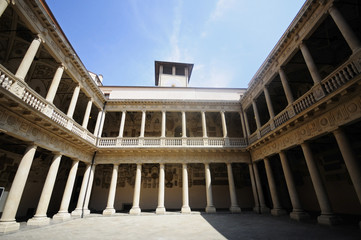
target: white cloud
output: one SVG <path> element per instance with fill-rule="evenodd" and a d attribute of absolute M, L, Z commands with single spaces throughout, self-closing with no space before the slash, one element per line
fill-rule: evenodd
<path fill-rule="evenodd" d="M 179 2 L 175 5 L 174 12 L 174 17 L 172 27 L 172 33 L 169 39 L 170 48 L 171 50 L 171 54 L 169 58 L 170 61 L 180 61 L 181 57 L 181 52 L 179 44 L 180 33 L 182 24 L 182 5 L 183 5 L 182 1 L 177 1 Z"/>
<path fill-rule="evenodd" d="M 211 13 L 210 17 L 210 21 L 215 21 L 221 18 L 226 14 L 228 10 L 231 10 L 234 5 L 236 1 L 234 0 L 218 0 L 217 4 L 216 5 L 215 10 Z"/>
<path fill-rule="evenodd" d="M 214 61 L 209 64 L 201 64 L 195 65 L 193 71 L 190 83 L 192 87 L 207 87 L 214 88 L 218 87 L 225 88 L 230 87 L 233 80 L 235 76 L 235 72 L 231 69 L 222 65 L 217 63 L 217 61 Z"/>

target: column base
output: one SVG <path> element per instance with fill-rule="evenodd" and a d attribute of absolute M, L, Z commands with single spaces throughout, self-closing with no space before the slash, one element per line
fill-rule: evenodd
<path fill-rule="evenodd" d="M 343 220 L 339 217 L 332 214 L 321 214 L 321 215 L 317 217 L 317 220 L 319 224 L 328 225 L 337 225 L 341 223 L 342 221 Z"/>
<path fill-rule="evenodd" d="M 286 210 L 279 208 L 275 208 L 271 210 L 271 215 L 276 216 L 280 216 L 285 215 L 287 214 Z"/>
<path fill-rule="evenodd" d="M 165 214 L 166 212 L 166 211 L 165 207 L 157 207 L 156 212 L 156 214 Z"/>
<path fill-rule="evenodd" d="M 216 208 L 213 206 L 207 206 L 205 210 L 207 213 L 216 213 Z"/>
<path fill-rule="evenodd" d="M 260 209 L 261 213 L 269 213 L 270 211 L 270 209 L 269 208 L 265 206 L 261 206 Z"/>
<path fill-rule="evenodd" d="M 109 216 L 115 214 L 115 212 L 116 212 L 114 208 L 105 208 L 107 209 L 103 210 L 102 215 L 107 216 Z"/>
<path fill-rule="evenodd" d="M 134 215 L 139 215 L 141 213 L 141 209 L 138 207 L 132 207 L 130 211 L 129 210 L 129 214 Z"/>
<path fill-rule="evenodd" d="M 59 212 L 53 216 L 53 220 L 62 221 L 70 220 L 71 218 L 71 214 L 67 212 Z"/>
<path fill-rule="evenodd" d="M 84 217 L 85 216 L 90 214 L 90 210 L 88 209 L 84 209 L 84 211 L 81 209 L 75 209 L 71 214 L 72 217 L 81 217 L 81 216 L 83 212 Z"/>
<path fill-rule="evenodd" d="M 292 211 L 290 214 L 290 218 L 298 221 L 306 220 L 310 218 L 310 215 L 307 213 L 303 211 Z"/>
<path fill-rule="evenodd" d="M 230 210 L 231 213 L 240 213 L 241 211 L 240 207 L 238 206 L 231 206 L 229 210 Z"/>
<path fill-rule="evenodd" d="M 183 206 L 181 210 L 181 213 L 191 213 L 191 210 L 189 206 Z"/>
<path fill-rule="evenodd" d="M 5 233 L 19 230 L 20 226 L 20 224 L 15 221 L 10 221 L 12 222 L 0 222 L 0 233 Z"/>
<path fill-rule="evenodd" d="M 50 218 L 46 217 L 47 216 L 39 217 L 34 216 L 34 217 L 30 219 L 27 221 L 27 225 L 34 226 L 38 226 L 49 225 L 50 221 Z"/>
<path fill-rule="evenodd" d="M 253 209 L 253 211 L 257 213 L 261 213 L 261 210 L 259 206 L 255 206 Z"/>

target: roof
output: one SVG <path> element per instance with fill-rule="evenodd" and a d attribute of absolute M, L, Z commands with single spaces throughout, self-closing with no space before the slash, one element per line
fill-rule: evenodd
<path fill-rule="evenodd" d="M 188 82 L 189 82 L 191 75 L 194 64 L 187 63 L 171 62 L 159 61 L 155 61 L 155 85 L 158 86 L 159 77 L 159 73 L 160 65 L 169 65 L 183 67 L 187 67 L 188 69 Z"/>

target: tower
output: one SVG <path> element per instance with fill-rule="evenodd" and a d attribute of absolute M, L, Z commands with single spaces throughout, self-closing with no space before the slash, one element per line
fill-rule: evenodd
<path fill-rule="evenodd" d="M 193 64 L 183 63 L 169 62 L 155 61 L 155 85 L 161 87 L 188 87 L 188 85 L 192 71 L 193 67 Z"/>

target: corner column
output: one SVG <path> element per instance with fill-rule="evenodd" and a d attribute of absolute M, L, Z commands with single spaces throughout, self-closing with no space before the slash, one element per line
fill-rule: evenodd
<path fill-rule="evenodd" d="M 162 163 L 160 163 L 159 177 L 159 181 L 158 198 L 158 205 L 156 210 L 156 214 L 163 214 L 167 211 L 166 210 L 164 206 L 164 201 L 165 183 L 165 165 Z"/>
<path fill-rule="evenodd" d="M 333 225 L 339 223 L 340 219 L 333 214 L 332 208 L 328 197 L 327 192 L 318 169 L 310 148 L 308 143 L 304 142 L 301 145 L 306 162 L 311 178 L 320 207 L 321 211 L 321 215 L 317 219 L 318 223 L 328 225 Z"/>
<path fill-rule="evenodd" d="M 262 186 L 259 174 L 257 164 L 255 163 L 253 164 L 255 179 L 256 185 L 260 203 L 260 209 L 261 213 L 268 213 L 270 211 L 268 207 L 266 206 L 263 192 L 262 187 Z"/>
<path fill-rule="evenodd" d="M 183 179 L 182 186 L 182 191 L 183 189 L 182 196 L 183 204 L 182 206 L 181 213 L 190 213 L 191 211 L 190 207 L 189 206 L 189 199 L 188 180 L 188 176 L 187 165 L 188 164 L 184 163 L 182 165 L 182 181 Z"/>
<path fill-rule="evenodd" d="M 19 165 L 11 187 L 5 205 L 0 221 L 0 232 L 3 233 L 18 230 L 20 226 L 20 224 L 16 222 L 15 218 L 23 192 L 26 182 L 35 154 L 37 147 L 36 145 L 31 145 L 27 147 L 27 148 Z"/>
<path fill-rule="evenodd" d="M 47 94 L 46 99 L 48 102 L 53 103 L 53 101 L 56 95 L 57 90 L 59 86 L 61 78 L 63 74 L 65 66 L 63 65 L 62 65 L 58 67 L 52 81 Z"/>
<path fill-rule="evenodd" d="M 267 177 L 268 182 L 270 191 L 271 193 L 272 201 L 273 205 L 273 209 L 271 210 L 271 214 L 275 216 L 279 216 L 287 214 L 286 213 L 286 212 L 281 206 L 277 191 L 276 183 L 275 183 L 272 169 L 270 161 L 268 158 L 265 158 L 264 160 Z"/>
<path fill-rule="evenodd" d="M 80 85 L 77 85 L 74 90 L 70 104 L 67 112 L 67 116 L 71 118 L 72 118 L 74 113 L 77 102 L 79 96 L 80 90 Z"/>
<path fill-rule="evenodd" d="M 141 163 L 137 163 L 136 176 L 134 190 L 133 201 L 133 205 L 129 213 L 130 214 L 135 215 L 139 215 L 141 212 L 141 210 L 139 206 L 140 198 L 141 180 L 141 175 L 142 165 Z"/>
<path fill-rule="evenodd" d="M 207 205 L 205 211 L 208 213 L 215 213 L 216 211 L 216 210 L 213 204 L 213 196 L 212 191 L 211 176 L 210 167 L 209 163 L 205 163 L 205 175 L 206 185 L 206 189 Z"/>
<path fill-rule="evenodd" d="M 64 192 L 62 199 L 60 208 L 57 214 L 53 216 L 54 221 L 55 220 L 62 220 L 70 219 L 71 217 L 70 213 L 68 212 L 69 204 L 71 199 L 71 195 L 72 193 L 75 180 L 79 162 L 79 160 L 74 160 L 71 167 L 66 184 Z"/>
<path fill-rule="evenodd" d="M 102 214 L 105 215 L 111 215 L 115 214 L 114 204 L 116 189 L 117 185 L 118 171 L 118 165 L 114 164 L 113 168 L 111 181 L 109 191 L 107 204 L 106 208 L 103 212 Z"/>
<path fill-rule="evenodd" d="M 261 124 L 258 111 L 256 103 L 254 99 L 252 101 L 252 106 L 253 108 L 256 121 L 257 129 L 258 131 L 261 127 Z"/>
<path fill-rule="evenodd" d="M 303 210 L 301 205 L 293 178 L 290 166 L 289 165 L 285 152 L 281 151 L 279 154 L 286 181 L 286 183 L 290 197 L 293 208 L 293 210 L 290 214 L 291 219 L 294 219 L 300 221 L 300 220 L 309 219 L 309 215 Z"/>
<path fill-rule="evenodd" d="M 47 217 L 47 212 L 54 186 L 60 163 L 62 155 L 60 154 L 56 154 L 53 158 L 52 162 L 47 175 L 42 192 L 40 198 L 36 212 L 34 217 L 28 220 L 27 225 L 36 225 L 34 226 L 48 225 L 50 222 L 50 218 Z"/>
<path fill-rule="evenodd" d="M 82 125 L 83 128 L 87 129 L 88 124 L 91 111 L 92 103 L 92 99 L 89 99 L 87 105 L 83 120 Z"/>
<path fill-rule="evenodd" d="M 228 178 L 230 197 L 231 203 L 230 212 L 234 213 L 241 212 L 241 210 L 239 206 L 238 206 L 236 194 L 234 182 L 232 167 L 231 163 L 226 163 L 227 167 Z"/>

